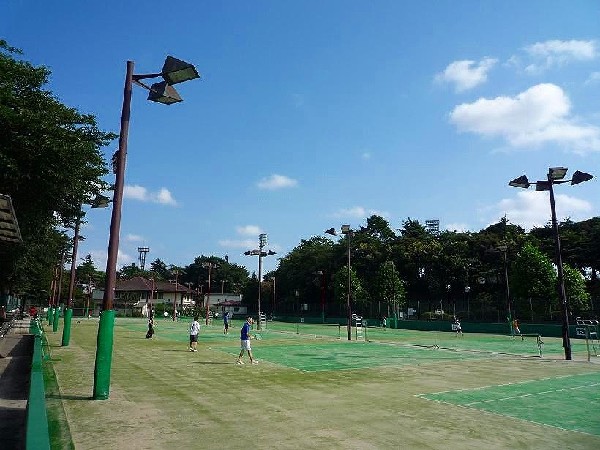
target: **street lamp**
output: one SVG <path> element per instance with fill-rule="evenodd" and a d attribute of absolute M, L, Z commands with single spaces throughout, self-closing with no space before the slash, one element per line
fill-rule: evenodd
<path fill-rule="evenodd" d="M 261 324 L 261 293 L 262 271 L 262 258 L 267 256 L 271 256 L 277 253 L 269 249 L 268 251 L 263 250 L 267 243 L 267 234 L 261 233 L 259 236 L 259 249 L 249 250 L 243 253 L 247 256 L 258 256 L 258 298 L 257 302 L 258 310 L 258 320 L 257 329 L 260 330 L 262 325 Z"/>
<path fill-rule="evenodd" d="M 149 100 L 169 105 L 182 100 L 171 85 L 201 77 L 193 66 L 168 55 L 160 73 L 137 75 L 133 73 L 134 61 L 127 61 L 120 128 L 119 147 L 114 157 L 116 178 L 113 200 L 113 207 L 111 219 L 106 270 L 106 280 L 98 333 L 94 375 L 93 399 L 108 399 L 110 387 L 110 375 L 112 359 L 114 317 L 113 302 L 116 281 L 116 268 L 118 252 L 125 169 L 132 91 L 132 84 L 135 83 L 149 90 Z M 139 80 L 162 77 L 165 81 L 161 83 L 156 83 L 149 87 L 144 84 Z"/>
<path fill-rule="evenodd" d="M 215 263 L 209 262 L 203 262 L 202 265 L 203 268 L 208 268 L 208 291 L 206 297 L 206 320 L 205 324 L 208 325 L 209 323 L 209 309 L 210 305 L 211 283 L 211 272 L 213 268 L 217 268 L 219 266 Z"/>
<path fill-rule="evenodd" d="M 68 346 L 70 342 L 71 326 L 73 311 L 73 300 L 76 272 L 76 265 L 78 246 L 79 241 L 85 239 L 84 237 L 79 235 L 81 223 L 84 213 L 81 209 L 75 222 L 72 253 L 69 289 L 67 304 L 64 315 L 64 324 L 62 338 L 62 346 Z M 101 208 L 106 208 L 108 205 L 108 198 L 98 194 L 90 203 L 92 209 Z"/>
<path fill-rule="evenodd" d="M 503 260 L 505 283 L 505 292 L 507 308 L 507 321 L 508 319 L 510 329 L 512 330 L 512 310 L 511 305 L 509 284 L 508 269 L 508 265 L 507 256 L 508 246 L 504 244 L 497 246 L 497 249 L 503 253 Z"/>
<path fill-rule="evenodd" d="M 175 290 L 173 302 L 173 321 L 175 322 L 177 319 L 177 302 L 178 282 L 178 278 L 179 272 L 180 271 L 176 270 L 173 272 L 175 276 L 174 282 L 175 284 Z M 173 282 L 173 279 L 169 281 Z"/>
<path fill-rule="evenodd" d="M 562 333 L 563 345 L 566 360 L 572 360 L 570 339 L 569 336 L 568 303 L 564 283 L 564 275 L 562 262 L 561 247 L 558 224 L 556 217 L 554 191 L 553 186 L 556 184 L 561 184 L 569 182 L 574 185 L 591 180 L 593 176 L 578 170 L 573 173 L 572 179 L 568 180 L 564 179 L 568 170 L 566 167 L 556 167 L 548 169 L 547 180 L 530 183 L 526 175 L 523 175 L 509 182 L 509 186 L 528 189 L 531 185 L 536 185 L 536 191 L 549 191 L 550 195 L 550 203 L 552 219 L 552 223 L 555 239 L 555 244 L 558 273 L 558 292 L 562 307 Z"/>
<path fill-rule="evenodd" d="M 350 242 L 353 231 L 350 227 L 350 225 L 341 225 L 341 233 L 346 235 L 347 243 L 347 276 L 348 280 L 347 289 L 347 335 L 349 342 L 352 338 L 352 332 L 351 328 L 352 324 L 351 297 L 351 250 Z M 334 228 L 331 228 L 325 231 L 325 233 L 330 235 L 337 236 L 338 234 Z"/>
<path fill-rule="evenodd" d="M 322 322 L 325 323 L 325 290 L 326 286 L 325 279 L 325 272 L 322 270 L 318 270 L 314 273 L 319 276 L 320 290 L 320 296 L 321 310 Z"/>

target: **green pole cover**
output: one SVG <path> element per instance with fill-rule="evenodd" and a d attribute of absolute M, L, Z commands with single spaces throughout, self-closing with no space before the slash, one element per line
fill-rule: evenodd
<path fill-rule="evenodd" d="M 57 332 L 59 323 L 60 311 L 60 307 L 56 307 L 54 310 L 54 316 L 52 326 L 53 332 Z"/>
<path fill-rule="evenodd" d="M 62 346 L 69 346 L 70 340 L 71 331 L 71 327 L 73 312 L 73 308 L 69 308 L 65 310 L 64 317 L 64 323 L 62 339 Z"/>
<path fill-rule="evenodd" d="M 54 308 L 49 306 L 47 314 L 48 324 L 51 325 L 52 325 L 54 316 Z"/>
<path fill-rule="evenodd" d="M 95 366 L 94 375 L 94 389 L 93 398 L 97 400 L 105 400 L 109 398 L 111 368 L 113 344 L 114 336 L 113 337 L 115 310 L 106 310 L 101 312 L 97 340 L 97 345 Z"/>

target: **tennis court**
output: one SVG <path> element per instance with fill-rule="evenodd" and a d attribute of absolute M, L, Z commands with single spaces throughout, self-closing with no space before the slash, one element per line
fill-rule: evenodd
<path fill-rule="evenodd" d="M 47 362 L 53 366 L 58 386 L 49 399 L 52 416 L 64 439 L 72 438 L 75 448 L 129 448 L 125 443 L 130 436 L 141 443 L 138 448 L 182 448 L 198 440 L 198 448 L 221 448 L 223 436 L 239 436 L 239 430 L 251 430 L 254 446 L 265 448 L 304 449 L 381 448 L 492 448 L 600 449 L 599 400 L 600 364 L 597 357 L 588 362 L 584 341 L 572 339 L 574 361 L 565 362 L 560 338 L 544 338 L 544 353 L 540 358 L 535 337 L 517 338 L 487 334 L 441 332 L 372 328 L 364 330 L 363 340 L 348 341 L 346 326 L 270 322 L 265 330 L 254 330 L 253 352 L 260 364 L 236 366 L 241 320 L 235 320 L 226 336 L 220 322 L 207 326 L 202 323 L 197 354 L 188 351 L 188 320 L 157 319 L 155 339 L 145 339 L 146 320 L 118 318 L 115 323 L 111 393 L 109 401 L 91 401 L 97 322 L 85 320 L 74 323 L 71 346 L 60 347 L 60 333 L 47 332 L 52 357 Z M 227 439 L 226 448 L 248 448 L 246 439 Z M 98 422 L 110 425 L 110 435 L 97 429 Z"/>
<path fill-rule="evenodd" d="M 587 373 L 531 380 L 517 383 L 510 383 L 473 389 L 419 395 L 421 398 L 484 411 L 563 429 L 587 433 L 600 437 L 600 373 L 596 371 Z"/>

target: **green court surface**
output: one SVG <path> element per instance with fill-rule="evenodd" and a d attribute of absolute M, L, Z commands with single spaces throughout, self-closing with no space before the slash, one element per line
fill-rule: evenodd
<path fill-rule="evenodd" d="M 565 361 L 560 338 L 544 338 L 543 356 L 539 355 L 536 336 L 515 339 L 507 335 L 441 332 L 369 328 L 348 340 L 345 325 L 269 322 L 264 330 L 253 329 L 252 349 L 259 365 L 236 365 L 242 320 L 233 320 L 228 334 L 224 334 L 221 320 L 201 327 L 197 352 L 188 352 L 190 317 L 174 321 L 160 317 L 155 322 L 155 338 L 146 340 L 147 321 L 142 318 L 119 318 L 115 319 L 110 398 L 105 401 L 92 400 L 98 319 L 75 319 L 70 346 L 61 346 L 61 333 L 45 329 L 50 357 L 44 361 L 54 375 L 55 389 L 47 391 L 47 408 L 52 427 L 52 448 L 109 448 L 113 449 L 213 448 L 244 449 L 248 447 L 290 449 L 405 448 L 409 449 L 530 448 L 587 450 L 600 447 L 599 405 L 600 356 L 588 363 L 585 341 L 573 338 L 573 361 Z M 223 435 L 237 438 L 223 441 Z"/>
<path fill-rule="evenodd" d="M 409 347 L 390 344 L 354 342 L 316 342 L 312 344 L 272 345 L 265 345 L 260 347 L 260 360 L 265 361 L 308 372 L 313 371 L 355 369 L 382 366 L 395 366 L 427 362 L 481 357 L 483 356 L 471 353 L 463 354 L 442 349 L 430 349 Z M 237 354 L 229 348 L 224 350 L 232 354 Z"/>
<path fill-rule="evenodd" d="M 592 372 L 552 378 L 544 378 L 517 383 L 511 383 L 480 388 L 420 395 L 422 398 L 503 415 L 543 425 L 600 436 L 600 373 Z"/>

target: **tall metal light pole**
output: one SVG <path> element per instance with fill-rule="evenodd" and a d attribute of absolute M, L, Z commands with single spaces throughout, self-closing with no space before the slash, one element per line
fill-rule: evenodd
<path fill-rule="evenodd" d="M 211 273 L 213 268 L 217 268 L 219 266 L 215 263 L 209 262 L 203 262 L 201 267 L 208 268 L 208 291 L 206 297 L 206 319 L 205 324 L 208 325 L 209 323 L 209 311 L 210 305 L 211 283 Z"/>
<path fill-rule="evenodd" d="M 321 270 L 319 270 L 314 273 L 319 276 L 320 288 L 320 296 L 321 310 L 322 322 L 325 323 L 325 290 L 326 286 L 325 281 L 325 271 Z"/>
<path fill-rule="evenodd" d="M 259 236 L 259 249 L 249 250 L 243 253 L 247 256 L 258 256 L 258 297 L 257 301 L 258 311 L 258 318 L 257 329 L 260 330 L 262 325 L 261 324 L 261 294 L 262 272 L 262 258 L 267 256 L 271 256 L 277 253 L 271 250 L 265 251 L 264 248 L 267 244 L 267 234 L 261 233 Z"/>
<path fill-rule="evenodd" d="M 81 222 L 83 219 L 84 213 L 81 208 L 79 215 L 76 219 L 74 230 L 73 244 L 71 264 L 70 275 L 69 291 L 67 303 L 64 314 L 64 322 L 62 340 L 62 346 L 68 346 L 70 342 L 71 326 L 73 311 L 73 301 L 76 273 L 76 265 L 78 246 L 79 241 L 86 239 L 79 234 L 80 230 Z M 107 208 L 109 199 L 101 195 L 97 195 L 91 203 L 91 208 Z"/>
<path fill-rule="evenodd" d="M 565 290 L 561 247 L 558 224 L 556 217 L 554 191 L 553 185 L 569 182 L 574 185 L 593 179 L 593 175 L 579 171 L 574 172 L 571 180 L 564 180 L 568 169 L 563 167 L 548 168 L 547 180 L 530 183 L 526 175 L 517 178 L 509 182 L 509 186 L 528 189 L 531 185 L 536 185 L 536 191 L 549 191 L 552 220 L 552 225 L 555 239 L 556 261 L 558 276 L 558 294 L 562 309 L 562 334 L 563 346 L 566 360 L 572 360 L 571 346 L 569 334 L 569 315 L 568 301 Z"/>
<path fill-rule="evenodd" d="M 200 77 L 193 65 L 172 57 L 168 55 L 160 73 L 140 75 L 134 75 L 134 61 L 127 61 L 120 128 L 119 147 L 113 158 L 115 175 L 116 174 L 107 258 L 105 287 L 98 331 L 96 357 L 95 362 L 93 398 L 103 400 L 109 397 L 113 342 L 113 333 L 115 313 L 113 309 L 114 290 L 116 283 L 116 268 L 118 251 L 125 169 L 132 91 L 132 84 L 135 83 L 149 90 L 148 100 L 169 105 L 183 100 L 171 85 Z M 148 87 L 139 80 L 161 77 L 165 80 Z"/>
<path fill-rule="evenodd" d="M 503 263 L 505 283 L 505 293 L 507 309 L 507 321 L 508 319 L 510 329 L 512 330 L 512 310 L 510 296 L 510 292 L 508 270 L 508 263 L 507 256 L 508 246 L 504 244 L 501 245 L 496 248 L 502 252 L 503 252 Z"/>
<path fill-rule="evenodd" d="M 341 225 L 341 233 L 346 235 L 347 245 L 347 334 L 348 340 L 352 340 L 352 322 L 351 299 L 351 236 L 353 235 L 353 231 L 350 227 L 350 225 Z M 326 234 L 337 236 L 336 228 L 331 228 L 325 231 Z"/>
<path fill-rule="evenodd" d="M 175 291 L 173 303 L 173 321 L 177 321 L 177 302 L 178 282 L 178 278 L 179 272 L 180 271 L 176 270 L 174 271 L 175 275 Z"/>

